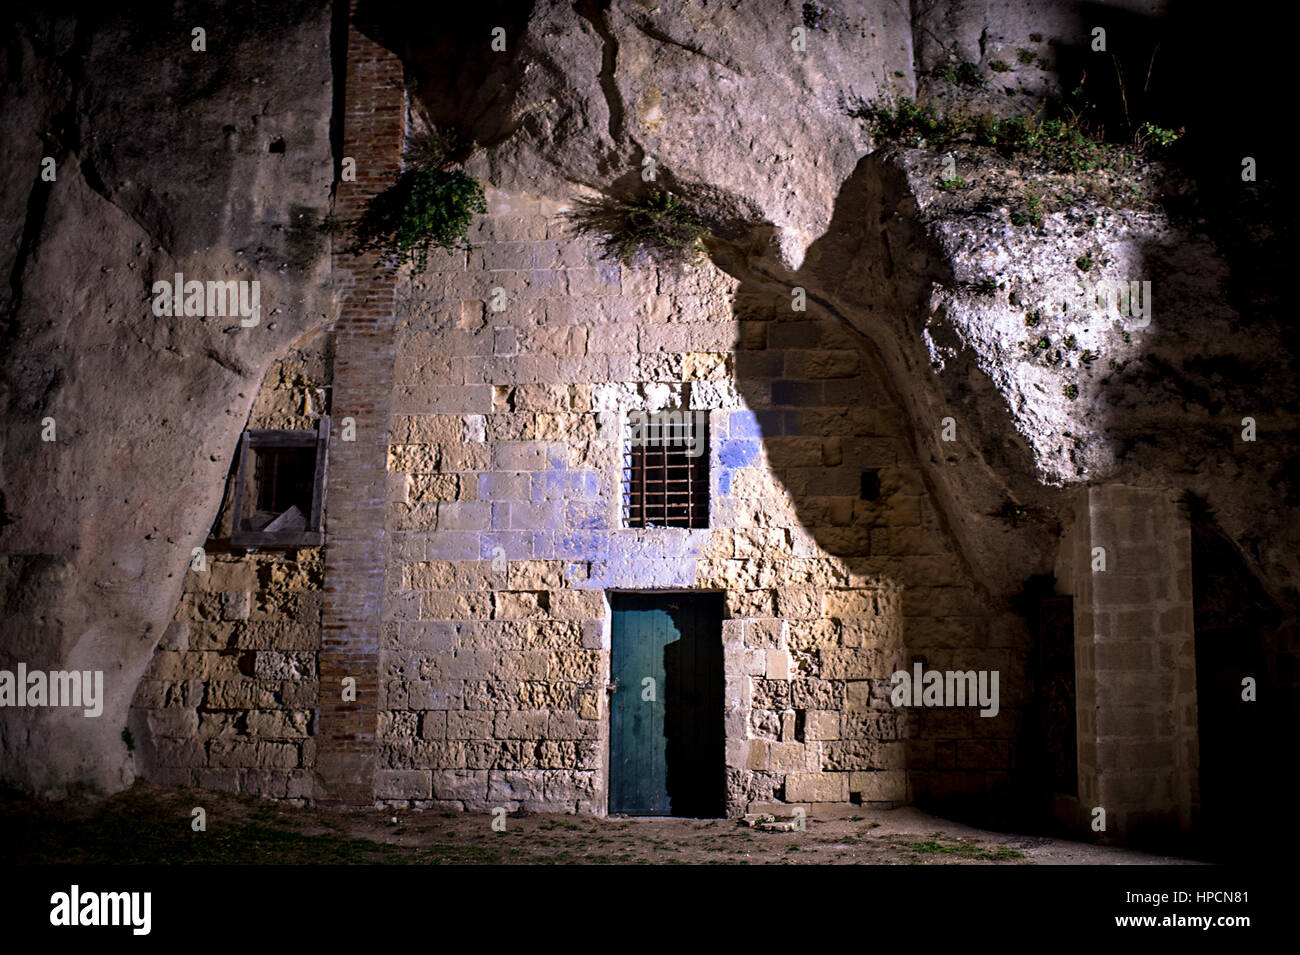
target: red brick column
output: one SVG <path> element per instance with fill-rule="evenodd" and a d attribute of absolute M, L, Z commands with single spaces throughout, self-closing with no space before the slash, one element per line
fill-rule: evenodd
<path fill-rule="evenodd" d="M 317 742 L 317 801 L 324 806 L 368 806 L 373 804 L 379 677 L 379 637 L 386 551 L 386 460 L 394 362 L 394 279 L 390 270 L 378 267 L 375 254 L 349 255 L 338 250 L 347 240 L 337 240 L 334 264 L 336 286 L 342 299 L 337 326 L 326 503 L 325 577 Z M 343 154 L 356 160 L 356 181 L 338 184 L 335 215 L 343 222 L 356 221 L 372 197 L 392 184 L 400 172 L 404 124 L 403 66 L 397 57 L 359 32 L 354 22 L 358 0 L 353 0 L 348 39 L 343 140 Z M 343 700 L 343 683 L 348 676 L 355 680 L 355 703 Z M 355 420 L 355 441 L 343 441 L 344 421 Z"/>

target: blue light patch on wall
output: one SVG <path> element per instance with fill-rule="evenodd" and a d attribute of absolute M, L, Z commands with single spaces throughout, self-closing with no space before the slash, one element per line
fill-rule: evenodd
<path fill-rule="evenodd" d="M 731 439 L 752 438 L 760 438 L 762 434 L 757 417 L 752 411 L 735 411 L 730 414 L 729 423 L 729 435 Z"/>
<path fill-rule="evenodd" d="M 722 442 L 718 454 L 719 463 L 725 468 L 734 468 L 747 466 L 754 462 L 759 452 L 759 441 L 754 439 L 736 439 L 732 438 Z"/>

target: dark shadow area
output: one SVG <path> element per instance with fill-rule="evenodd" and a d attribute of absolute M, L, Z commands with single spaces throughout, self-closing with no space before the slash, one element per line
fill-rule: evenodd
<path fill-rule="evenodd" d="M 682 636 L 664 648 L 665 685 L 665 744 L 668 792 L 674 817 L 713 818 L 724 816 L 726 787 L 722 642 L 720 638 L 723 609 L 722 594 L 696 595 L 665 595 L 663 604 Z"/>
<path fill-rule="evenodd" d="M 916 364 L 931 283 L 952 286 L 956 280 L 931 239 L 924 233 L 902 172 L 875 154 L 864 158 L 837 195 L 828 230 L 811 244 L 801 269 L 788 279 L 739 268 L 734 314 L 742 324 L 734 355 L 737 386 L 756 419 L 755 433 L 775 477 L 791 496 L 801 524 L 820 548 L 843 560 L 854 573 L 872 575 L 902 586 L 900 606 L 906 667 L 919 660 L 926 668 L 1002 671 L 1000 718 L 986 720 L 967 707 L 895 708 L 889 700 L 889 666 L 853 677 L 871 688 L 864 709 L 846 714 L 843 738 L 823 745 L 823 770 L 865 773 L 895 769 L 887 754 L 890 741 L 905 740 L 911 796 L 917 805 L 977 824 L 1005 824 L 1023 832 L 1029 805 L 1042 815 L 1042 784 L 1020 765 L 1027 745 L 1020 737 L 1031 700 L 1023 678 L 1030 664 L 1031 631 L 1006 598 L 990 597 L 955 537 L 949 505 L 935 485 L 981 473 L 989 460 L 1012 474 L 1034 474 L 1030 452 L 1004 419 L 993 420 L 992 384 L 970 363 L 954 374 L 948 411 L 960 421 L 962 442 L 930 442 L 915 429 L 941 423 L 916 420 L 932 371 Z M 1051 536 L 1054 530 L 1049 508 L 1011 506 L 1005 496 L 985 512 L 960 517 L 995 534 Z M 789 695 L 795 708 L 819 709 L 832 684 L 822 678 L 828 656 L 813 648 L 799 656 Z M 719 458 L 725 469 L 753 464 L 751 448 L 733 431 Z M 835 646 L 877 646 L 874 635 L 860 645 L 853 621 Z M 795 288 L 806 291 L 807 311 L 793 307 Z M 756 703 L 758 724 L 780 720 Z M 909 368 L 915 380 L 895 378 L 894 367 Z M 732 250 L 724 248 L 717 258 L 727 268 Z"/>
<path fill-rule="evenodd" d="M 1062 83 L 1066 90 L 1085 80 L 1097 99 L 1112 105 L 1095 120 L 1126 135 L 1142 120 L 1186 132 L 1164 155 L 1172 170 L 1159 200 L 1175 226 L 1209 239 L 1226 266 L 1220 292 L 1233 312 L 1212 325 L 1202 320 L 1189 338 L 1177 316 L 1155 304 L 1163 355 L 1151 353 L 1114 375 L 1113 387 L 1127 389 L 1106 432 L 1124 461 L 1136 463 L 1182 461 L 1192 533 L 1199 752 L 1199 817 L 1194 820 L 1196 851 L 1225 861 L 1257 855 L 1285 824 L 1286 775 L 1276 756 L 1279 741 L 1294 738 L 1300 719 L 1296 697 L 1295 583 L 1261 585 L 1261 568 L 1278 569 L 1265 551 L 1290 546 L 1296 537 L 1297 459 L 1300 437 L 1289 420 L 1300 392 L 1295 363 L 1300 327 L 1282 318 L 1294 236 L 1294 195 L 1287 172 L 1292 134 L 1280 117 L 1273 91 L 1290 87 L 1289 37 L 1248 17 L 1225 16 L 1221 5 L 1196 0 L 1172 5 L 1160 20 L 1094 4 L 1081 7 L 1086 22 L 1107 28 L 1109 55 L 1095 54 L 1084 45 L 1057 49 Z M 1148 243 L 1143 256 L 1154 288 L 1184 286 L 1178 301 L 1196 301 L 1186 250 L 1159 240 Z M 1265 445 L 1245 444 L 1238 438 L 1245 414 L 1269 429 Z M 1246 534 L 1228 535 L 1221 524 L 1226 510 L 1249 515 Z M 1256 702 L 1243 701 L 1243 679 L 1256 680 Z M 1163 421 L 1140 411 L 1164 403 Z M 1245 161 L 1254 163 L 1254 180 L 1242 179 Z"/>
<path fill-rule="evenodd" d="M 1287 271 L 1294 225 L 1294 198 L 1287 189 L 1291 132 L 1282 117 L 1273 91 L 1290 88 L 1291 56 L 1287 31 L 1270 29 L 1256 17 L 1225 15 L 1223 5 L 1201 0 L 1170 4 L 1166 16 L 1158 20 L 1102 5 L 1085 4 L 1080 7 L 1085 22 L 1107 28 L 1108 54 L 1093 53 L 1086 44 L 1057 48 L 1061 86 L 1068 91 L 1084 81 L 1109 108 L 1096 111 L 1095 119 L 1110 131 L 1127 133 L 1143 121 L 1187 132 L 1167 151 L 1170 162 L 1197 184 L 1194 193 L 1163 196 L 1163 205 L 1181 219 L 1203 222 L 1230 267 L 1227 297 L 1249 327 L 1257 311 L 1281 304 L 1281 281 Z M 1242 181 L 1243 159 L 1256 160 L 1256 182 Z M 1293 322 L 1285 330 L 1293 352 L 1297 333 Z M 1119 95 L 1121 75 L 1127 94 Z"/>
<path fill-rule="evenodd" d="M 398 55 L 406 67 L 409 91 L 427 108 L 429 119 L 441 129 L 453 131 L 467 152 L 474 144 L 489 148 L 514 132 L 507 107 L 525 67 L 519 55 L 519 39 L 535 5 L 529 0 L 489 0 L 480 3 L 411 5 L 400 0 L 361 0 L 355 20 L 362 33 Z M 504 50 L 493 50 L 494 30 L 504 30 Z"/>
<path fill-rule="evenodd" d="M 1021 732 L 1020 746 L 1021 760 L 1016 769 L 1016 792 L 1023 800 L 1016 812 L 1018 830 L 1058 834 L 1062 827 L 1054 820 L 1053 805 L 1055 795 L 1078 797 L 1078 758 L 1073 597 L 1058 595 L 1056 578 L 1048 573 L 1029 577 L 1021 594 L 1013 600 L 1013 610 L 1027 621 L 1033 640 L 1028 666 L 1029 702 Z"/>
<path fill-rule="evenodd" d="M 1200 814 L 1198 828 L 1203 851 L 1215 858 L 1229 860 L 1255 857 L 1276 838 L 1277 827 L 1290 825 L 1284 814 L 1289 802 L 1283 790 L 1285 772 L 1278 759 L 1287 746 L 1281 741 L 1294 739 L 1294 721 L 1289 719 L 1284 705 L 1286 688 L 1277 671 L 1279 638 L 1284 632 L 1281 612 L 1246 567 L 1235 545 L 1220 531 L 1212 511 L 1204 500 L 1189 494 L 1187 501 L 1192 530 L 1193 579 L 1199 746 Z M 1245 685 L 1253 680 L 1253 693 Z"/>

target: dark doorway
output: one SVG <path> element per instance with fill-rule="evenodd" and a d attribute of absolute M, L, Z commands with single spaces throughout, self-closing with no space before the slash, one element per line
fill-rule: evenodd
<path fill-rule="evenodd" d="M 1077 718 L 1073 597 L 1053 595 L 1042 600 L 1035 645 L 1035 720 L 1041 733 L 1042 777 L 1050 793 L 1078 796 L 1077 735 Z"/>
<path fill-rule="evenodd" d="M 1012 791 L 996 798 L 981 823 L 993 827 L 1006 827 L 1022 832 L 1063 832 L 1063 824 L 1058 817 L 1062 797 L 1077 797 L 1078 787 L 1075 639 L 1073 596 L 1057 594 L 1057 579 L 1048 573 L 1029 576 L 1020 594 L 1013 599 L 1012 608 L 1024 619 L 1033 641 L 1025 657 L 1027 686 L 1025 707 L 1017 738 Z"/>
<path fill-rule="evenodd" d="M 1257 850 L 1271 817 L 1277 819 L 1262 772 L 1271 759 L 1265 715 L 1258 702 L 1243 699 L 1244 679 L 1261 680 L 1264 672 L 1255 632 L 1243 629 L 1200 629 L 1195 638 L 1198 710 L 1200 809 L 1199 828 L 1203 846 L 1212 857 L 1248 855 Z"/>
<path fill-rule="evenodd" d="M 612 593 L 611 672 L 615 688 L 610 703 L 610 812 L 634 815 L 667 815 L 710 818 L 723 816 L 725 801 L 723 662 L 721 637 L 722 595 L 673 593 L 640 594 Z"/>
<path fill-rule="evenodd" d="M 1196 820 L 1202 851 L 1213 858 L 1241 860 L 1265 851 L 1288 826 L 1290 786 L 1277 770 L 1279 712 L 1274 708 L 1280 696 L 1265 664 L 1267 648 L 1274 640 L 1282 616 L 1204 500 L 1190 494 L 1186 497 L 1192 535 L 1192 588 L 1194 607 L 1199 783 L 1199 812 Z M 1247 694 L 1245 680 L 1255 681 L 1254 694 Z"/>

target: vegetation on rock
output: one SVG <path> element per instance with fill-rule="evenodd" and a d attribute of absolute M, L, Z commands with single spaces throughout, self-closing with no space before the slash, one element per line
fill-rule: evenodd
<path fill-rule="evenodd" d="M 702 219 L 686 201 L 665 189 L 659 188 L 637 197 L 625 200 L 606 198 L 579 201 L 569 218 L 579 233 L 599 237 L 603 256 L 629 265 L 638 252 L 643 252 L 656 261 L 667 264 L 683 264 L 694 260 L 704 253 L 703 239 L 708 233 Z"/>
<path fill-rule="evenodd" d="M 1130 121 L 1128 96 L 1121 77 L 1119 91 L 1124 119 L 1124 135 L 1116 137 L 1084 118 L 1098 114 L 1098 107 L 1081 84 L 1063 99 L 1046 101 L 1037 113 L 997 118 L 992 113 L 968 110 L 951 96 L 954 85 L 979 91 L 987 83 L 975 63 L 947 63 L 931 72 L 949 86 L 949 95 L 916 101 L 902 95 L 870 103 L 859 100 L 845 105 L 850 115 L 865 121 L 877 139 L 914 148 L 940 148 L 962 144 L 994 148 L 1005 156 L 1027 159 L 1060 172 L 1080 172 L 1103 168 L 1119 169 L 1133 164 L 1143 155 L 1167 151 L 1184 132 L 1163 127 L 1148 120 L 1139 124 Z M 1014 68 L 1003 60 L 990 61 L 989 69 L 996 73 L 1009 72 Z M 1018 50 L 1019 63 L 1030 64 L 1037 57 L 1030 49 Z"/>

